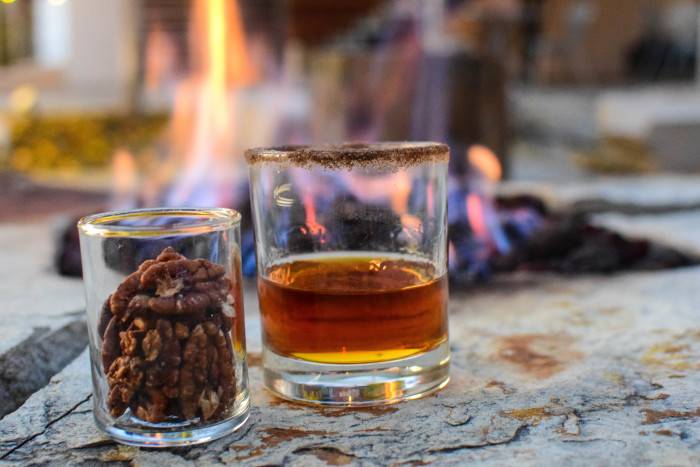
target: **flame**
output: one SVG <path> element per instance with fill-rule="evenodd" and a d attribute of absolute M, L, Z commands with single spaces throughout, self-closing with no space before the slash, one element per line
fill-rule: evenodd
<path fill-rule="evenodd" d="M 190 33 L 190 45 L 193 67 L 193 74 L 181 83 L 176 91 L 171 128 L 172 154 L 165 166 L 159 170 L 167 175 L 180 174 L 166 203 L 171 204 L 214 205 L 234 205 L 233 192 L 236 180 L 244 174 L 241 161 L 237 157 L 233 138 L 235 125 L 233 108 L 236 89 L 253 82 L 257 77 L 246 51 L 246 42 L 238 2 L 226 0 L 195 0 L 192 4 L 192 21 Z"/>
<path fill-rule="evenodd" d="M 126 149 L 121 148 L 115 151 L 112 160 L 112 203 L 115 208 L 125 208 L 132 207 L 135 203 L 135 197 L 137 186 L 137 170 L 134 156 Z"/>
<path fill-rule="evenodd" d="M 206 0 L 205 7 L 200 0 L 199 4 L 200 8 L 206 8 L 206 16 L 207 28 L 205 56 L 206 62 L 205 87 L 212 109 L 213 120 L 216 130 L 223 130 L 229 121 L 228 107 L 225 103 L 227 95 L 227 63 L 226 52 L 227 44 L 226 40 L 227 14 L 225 0 Z M 237 14 L 232 20 L 237 21 Z"/>
<path fill-rule="evenodd" d="M 428 183 L 426 190 L 426 194 L 427 212 L 429 218 L 432 218 L 434 215 L 435 206 L 434 205 L 434 187 L 432 183 Z"/>
<path fill-rule="evenodd" d="M 451 240 L 448 244 L 448 264 L 451 268 L 453 267 L 457 267 L 458 257 L 456 247 L 455 247 L 453 242 Z"/>
<path fill-rule="evenodd" d="M 408 210 L 408 205 L 411 189 L 411 181 L 408 173 L 404 172 L 399 172 L 392 176 L 392 180 L 382 180 L 382 183 L 389 187 L 390 191 L 391 207 L 397 214 L 402 215 L 406 214 Z M 385 187 L 383 191 L 387 191 Z"/>
<path fill-rule="evenodd" d="M 173 71 L 175 63 L 175 47 L 170 37 L 158 23 L 149 30 L 147 35 L 144 56 L 144 81 L 147 90 L 156 90 L 164 81 L 169 72 Z"/>
<path fill-rule="evenodd" d="M 399 215 L 403 231 L 407 238 L 412 241 L 417 241 L 422 229 L 422 222 L 420 218 L 414 215 L 409 213 L 409 207 L 408 205 L 411 192 L 411 180 L 409 174 L 404 172 L 399 172 L 392 176 L 390 181 L 383 177 L 379 179 L 384 186 L 381 192 L 386 192 L 388 186 L 390 191 L 390 201 L 392 210 Z"/>
<path fill-rule="evenodd" d="M 321 237 L 327 233 L 327 229 L 317 221 L 315 206 L 311 192 L 307 191 L 303 196 L 303 203 L 306 219 L 306 228 L 302 230 L 303 233 Z M 321 239 L 322 244 L 325 239 Z"/>
<path fill-rule="evenodd" d="M 481 198 L 476 193 L 469 193 L 466 198 L 466 204 L 467 218 L 474 234 L 482 238 L 489 238 L 489 233 L 487 225 L 483 206 Z"/>
<path fill-rule="evenodd" d="M 475 236 L 489 243 L 499 251 L 504 254 L 510 250 L 510 243 L 502 228 L 492 196 L 493 186 L 502 176 L 501 166 L 495 154 L 487 147 L 480 145 L 472 145 L 467 152 L 468 161 L 478 176 L 470 180 L 470 192 L 465 199 L 467 219 Z"/>
<path fill-rule="evenodd" d="M 490 181 L 495 182 L 501 179 L 502 175 L 501 165 L 496 155 L 488 147 L 481 145 L 473 145 L 467 150 L 467 155 L 469 163 Z"/>
<path fill-rule="evenodd" d="M 510 249 L 510 243 L 502 228 L 493 203 L 489 200 L 476 193 L 472 192 L 466 196 L 466 213 L 469 224 L 476 237 L 485 241 L 493 245 L 500 253 L 507 253 Z"/>
<path fill-rule="evenodd" d="M 238 1 L 234 0 L 195 0 L 192 5 L 193 19 L 190 32 L 190 45 L 193 55 L 192 59 L 194 68 L 204 75 L 209 82 L 216 88 L 223 89 L 228 85 L 234 83 L 240 85 L 252 83 L 257 77 L 249 58 Z"/>

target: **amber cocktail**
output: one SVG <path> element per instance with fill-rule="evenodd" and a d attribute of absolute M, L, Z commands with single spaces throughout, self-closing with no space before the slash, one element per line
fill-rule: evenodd
<path fill-rule="evenodd" d="M 267 148 L 248 150 L 258 263 L 258 292 L 262 319 L 264 376 L 267 387 L 284 398 L 310 403 L 356 405 L 388 403 L 421 396 L 441 387 L 448 381 L 449 352 L 447 319 L 446 198 L 447 147 L 437 143 L 382 143 L 370 145 L 356 144 Z"/>
<path fill-rule="evenodd" d="M 429 263 L 398 257 L 378 257 L 333 255 L 301 257 L 270 267 L 267 276 L 259 281 L 259 295 L 262 313 L 264 338 L 269 349 L 280 355 L 316 362 L 338 364 L 356 364 L 380 362 L 405 358 L 434 349 L 447 340 L 447 279 L 445 275 L 437 275 L 434 267 Z"/>

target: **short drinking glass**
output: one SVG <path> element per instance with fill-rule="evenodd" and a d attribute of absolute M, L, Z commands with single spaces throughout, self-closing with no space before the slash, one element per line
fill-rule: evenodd
<path fill-rule="evenodd" d="M 180 446 L 206 442 L 228 434 L 246 422 L 249 412 L 249 398 L 244 329 L 239 232 L 240 214 L 227 209 L 145 209 L 98 214 L 81 219 L 79 226 L 92 369 L 94 417 L 99 428 L 117 441 L 138 446 Z"/>
<path fill-rule="evenodd" d="M 418 142 L 279 147 L 250 149 L 245 155 L 249 164 L 258 267 L 258 291 L 262 318 L 264 378 L 267 387 L 284 398 L 310 403 L 333 405 L 374 405 L 419 397 L 444 386 L 448 382 L 449 356 L 447 316 L 448 286 L 447 272 L 446 181 L 449 150 L 444 144 Z"/>

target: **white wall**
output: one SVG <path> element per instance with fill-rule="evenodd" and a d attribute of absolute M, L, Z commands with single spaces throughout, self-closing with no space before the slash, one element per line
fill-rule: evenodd
<path fill-rule="evenodd" d="M 50 2 L 46 0 L 34 0 L 32 4 L 33 22 L 33 35 L 34 57 L 37 64 L 47 68 L 59 68 L 67 63 L 70 52 L 70 12 L 67 4 L 69 0 L 62 2 Z"/>
<path fill-rule="evenodd" d="M 64 6 L 70 10 L 70 51 L 66 64 L 65 75 L 69 84 L 83 87 L 87 90 L 109 88 L 116 86 L 121 87 L 128 83 L 136 69 L 137 55 L 138 24 L 134 0 L 66 0 Z"/>

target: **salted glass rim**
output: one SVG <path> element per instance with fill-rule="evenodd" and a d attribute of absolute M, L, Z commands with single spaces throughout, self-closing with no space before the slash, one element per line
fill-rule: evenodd
<path fill-rule="evenodd" d="M 369 166 L 406 167 L 426 163 L 449 162 L 450 150 L 446 144 L 432 141 L 388 141 L 372 143 L 348 142 L 333 144 L 290 145 L 250 148 L 245 153 L 246 162 L 251 166 L 261 163 L 271 163 L 288 164 L 300 166 L 318 165 L 333 169 Z"/>
<path fill-rule="evenodd" d="M 180 208 L 146 208 L 103 212 L 83 217 L 78 221 L 77 226 L 81 233 L 91 236 L 113 237 L 120 236 L 156 236 L 182 234 L 195 234 L 223 230 L 240 225 L 242 215 L 237 211 L 227 208 L 204 208 L 182 207 Z M 192 222 L 163 225 L 135 225 L 123 224 L 118 222 L 140 219 L 144 220 L 150 218 L 155 218 L 179 217 L 190 218 Z"/>

